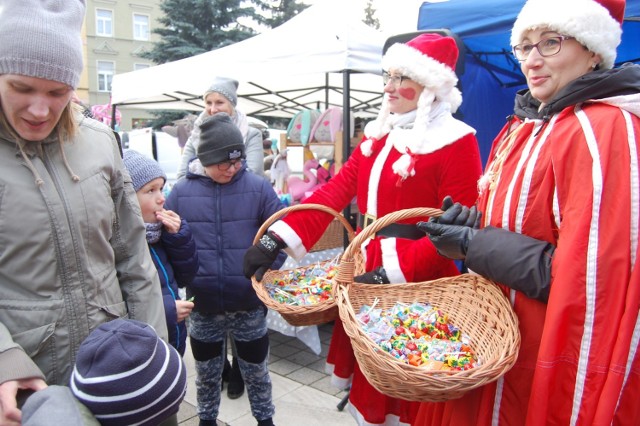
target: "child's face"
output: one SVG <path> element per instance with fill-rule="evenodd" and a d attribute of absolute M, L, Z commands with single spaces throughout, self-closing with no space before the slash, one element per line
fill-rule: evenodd
<path fill-rule="evenodd" d="M 163 178 L 159 177 L 149 182 L 139 189 L 136 194 L 140 205 L 143 219 L 145 223 L 153 223 L 158 222 L 156 215 L 156 211 L 162 211 L 164 206 L 165 198 L 162 190 L 165 182 Z"/>
<path fill-rule="evenodd" d="M 242 168 L 242 162 L 241 158 L 236 160 L 232 160 L 225 162 L 204 167 L 206 174 L 215 182 L 220 184 L 224 184 L 229 183 L 236 173 Z"/>

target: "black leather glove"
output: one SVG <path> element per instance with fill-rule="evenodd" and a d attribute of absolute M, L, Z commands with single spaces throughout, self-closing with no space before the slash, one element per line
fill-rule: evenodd
<path fill-rule="evenodd" d="M 367 284 L 388 284 L 390 283 L 383 267 L 381 266 L 371 271 L 354 277 L 354 282 L 362 283 Z"/>
<path fill-rule="evenodd" d="M 446 196 L 443 200 L 442 206 L 441 208 L 444 212 L 442 216 L 438 218 L 430 218 L 429 222 L 434 222 L 446 225 L 458 225 L 471 227 L 477 229 L 479 228 L 482 213 L 478 211 L 475 205 L 469 208 L 458 203 L 454 203 L 451 196 Z"/>
<path fill-rule="evenodd" d="M 246 251 L 243 261 L 243 274 L 249 279 L 255 274 L 256 280 L 261 281 L 265 272 L 269 269 L 276 259 L 281 250 L 287 247 L 283 240 L 275 233 L 269 231 L 262 236 L 260 240 Z"/>
<path fill-rule="evenodd" d="M 471 240 L 479 230 L 467 226 L 453 225 L 445 225 L 435 222 L 429 221 L 427 222 L 418 222 L 417 226 L 421 231 L 425 232 L 437 250 L 439 254 L 450 259 L 457 260 L 465 259 L 468 247 Z"/>

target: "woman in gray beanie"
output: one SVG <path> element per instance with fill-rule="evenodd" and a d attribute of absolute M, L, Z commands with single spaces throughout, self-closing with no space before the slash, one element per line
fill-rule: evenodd
<path fill-rule="evenodd" d="M 164 340 L 168 337 L 157 273 L 146 247 L 145 229 L 130 178 L 124 168 L 113 132 L 107 126 L 83 116 L 71 100 L 83 69 L 81 32 L 85 11 L 84 0 L 0 0 L 0 204 L 0 353 L 0 424 L 20 424 L 23 393 L 44 389 L 48 385 L 68 385 L 80 343 L 100 324 L 123 316 L 149 323 Z"/>
<path fill-rule="evenodd" d="M 250 171 L 264 177 L 264 153 L 262 145 L 262 136 L 261 131 L 249 125 L 246 115 L 237 109 L 237 90 L 239 83 L 234 79 L 223 77 L 216 77 L 209 88 L 204 94 L 205 109 L 196 120 L 191 134 L 184 147 L 180 166 L 176 177 L 180 178 L 186 175 L 189 162 L 196 157 L 196 153 L 200 142 L 200 126 L 207 117 L 222 112 L 227 113 L 241 132 L 245 146 L 246 163 Z"/>

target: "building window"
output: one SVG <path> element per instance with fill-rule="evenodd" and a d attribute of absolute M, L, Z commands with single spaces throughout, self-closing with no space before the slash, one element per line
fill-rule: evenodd
<path fill-rule="evenodd" d="M 98 36 L 113 37 L 113 11 L 104 9 L 96 9 L 96 35 Z"/>
<path fill-rule="evenodd" d="M 136 40 L 149 41 L 149 15 L 133 14 L 133 38 Z"/>
<path fill-rule="evenodd" d="M 98 90 L 98 91 L 103 92 L 110 92 L 112 83 L 113 76 L 115 72 L 115 63 L 108 61 L 98 61 L 97 64 Z"/>
<path fill-rule="evenodd" d="M 134 66 L 134 71 L 137 71 L 143 69 L 149 68 L 150 66 L 149 64 L 137 63 L 135 63 Z"/>

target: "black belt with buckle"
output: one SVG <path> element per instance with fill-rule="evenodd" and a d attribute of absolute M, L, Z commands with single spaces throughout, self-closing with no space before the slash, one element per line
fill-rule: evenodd
<path fill-rule="evenodd" d="M 392 223 L 377 231 L 375 235 L 380 236 L 416 240 L 425 237 L 425 233 L 421 231 L 413 224 L 404 224 Z M 358 214 L 358 226 L 362 229 L 372 223 L 371 216 L 367 215 L 365 221 L 365 215 Z"/>

